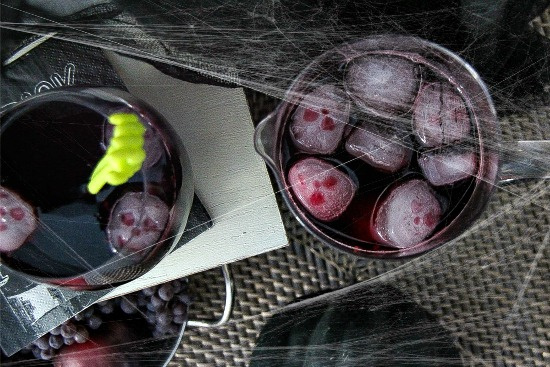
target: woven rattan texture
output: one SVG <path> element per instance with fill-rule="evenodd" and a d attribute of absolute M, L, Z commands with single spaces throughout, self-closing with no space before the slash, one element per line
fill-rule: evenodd
<path fill-rule="evenodd" d="M 334 266 L 312 252 L 308 246 L 315 241 L 284 208 L 281 213 L 288 233 L 290 246 L 285 248 L 238 262 L 231 265 L 235 288 L 235 304 L 231 322 L 223 327 L 212 329 L 199 328 L 186 330 L 182 343 L 171 365 L 200 366 L 245 366 L 261 327 L 274 310 L 291 303 L 304 296 L 339 288 L 352 284 L 356 281 L 346 270 L 338 266 Z M 192 319 L 211 319 L 220 316 L 223 306 L 224 285 L 220 270 L 216 269 L 191 276 L 191 290 L 196 296 L 191 314 Z"/>
<path fill-rule="evenodd" d="M 428 311 L 439 317 L 455 338 L 465 365 L 478 366 L 550 366 L 550 189 L 545 181 L 532 181 L 502 186 L 497 189 L 486 211 L 473 229 L 456 241 L 413 261 L 378 261 L 357 259 L 324 246 L 307 233 L 293 217 L 278 198 L 289 241 L 289 247 L 231 264 L 235 285 L 235 306 L 231 321 L 228 325 L 213 329 L 186 329 L 182 343 L 170 365 L 195 367 L 218 366 L 246 366 L 261 328 L 273 311 L 302 297 L 316 294 L 380 276 L 379 280 L 392 283 L 409 294 Z M 499 115 L 505 141 L 528 139 L 550 139 L 550 99 L 547 95 L 532 97 L 519 113 Z M 191 276 L 192 289 L 196 297 L 191 313 L 192 318 L 211 318 L 221 315 L 224 279 L 218 269 Z M 247 92 L 253 119 L 257 122 L 276 107 L 277 101 L 253 92 Z M 550 8 L 541 16 L 533 21 L 533 28 L 550 37 Z"/>

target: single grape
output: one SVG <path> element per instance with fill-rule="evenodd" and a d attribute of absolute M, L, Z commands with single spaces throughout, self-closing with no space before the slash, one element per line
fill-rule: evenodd
<path fill-rule="evenodd" d="M 157 287 L 155 286 L 147 288 L 146 288 L 141 291 L 143 294 L 149 297 L 154 295 L 156 293 L 157 289 Z"/>
<path fill-rule="evenodd" d="M 165 305 L 164 301 L 155 295 L 151 296 L 151 297 L 149 305 L 146 307 L 152 311 L 156 311 L 164 307 Z M 151 305 L 152 309 L 148 307 Z"/>
<path fill-rule="evenodd" d="M 49 341 L 49 336 L 47 335 L 45 335 L 35 340 L 34 344 L 39 348 L 42 350 L 48 349 L 50 348 Z"/>
<path fill-rule="evenodd" d="M 166 326 L 168 325 L 172 322 L 173 318 L 173 316 L 169 310 L 165 310 L 156 314 L 156 320 L 159 326 L 160 325 Z"/>
<path fill-rule="evenodd" d="M 120 305 L 121 310 L 125 313 L 128 314 L 133 314 L 137 312 L 138 311 L 137 306 L 135 302 L 133 303 L 128 299 L 122 299 Z"/>
<path fill-rule="evenodd" d="M 173 286 L 169 283 L 166 283 L 161 285 L 158 291 L 158 295 L 162 300 L 167 301 L 171 300 L 174 295 L 174 290 Z"/>
<path fill-rule="evenodd" d="M 32 348 L 32 352 L 33 356 L 37 359 L 41 359 L 41 351 L 42 351 L 39 347 L 35 345 L 36 346 Z"/>
<path fill-rule="evenodd" d="M 53 358 L 54 354 L 54 350 L 52 349 L 45 349 L 40 351 L 40 358 L 44 360 L 50 360 Z"/>
<path fill-rule="evenodd" d="M 55 335 L 60 335 L 61 331 L 61 325 L 58 326 L 54 328 L 55 329 L 50 330 L 50 334 Z"/>
<path fill-rule="evenodd" d="M 101 318 L 99 316 L 95 315 L 94 315 L 90 317 L 87 322 L 88 325 L 91 329 L 96 330 L 101 326 L 103 322 Z"/>
<path fill-rule="evenodd" d="M 183 285 L 181 281 L 176 279 L 177 280 L 175 280 L 171 282 L 173 289 L 174 293 L 177 294 L 183 289 Z"/>
<path fill-rule="evenodd" d="M 187 311 L 187 307 L 182 303 L 175 303 L 172 308 L 172 311 L 174 315 L 185 315 Z"/>
<path fill-rule="evenodd" d="M 104 314 L 109 315 L 107 314 L 112 314 L 114 311 L 114 305 L 111 303 L 107 303 L 103 305 L 100 305 L 99 307 L 99 311 Z"/>
<path fill-rule="evenodd" d="M 51 334 L 49 337 L 49 343 L 50 347 L 54 349 L 57 349 L 61 348 L 64 344 L 64 338 L 60 335 L 55 335 Z"/>
<path fill-rule="evenodd" d="M 87 318 L 91 317 L 94 313 L 94 307 L 89 307 L 83 311 L 84 317 Z"/>
<path fill-rule="evenodd" d="M 80 344 L 83 343 L 87 341 L 89 337 L 89 333 L 87 329 L 84 327 L 79 325 L 77 328 L 77 331 L 75 335 L 74 336 L 75 341 Z"/>
<path fill-rule="evenodd" d="M 76 326 L 71 322 L 69 321 L 67 322 L 61 326 L 61 336 L 65 338 L 73 338 L 76 333 Z"/>

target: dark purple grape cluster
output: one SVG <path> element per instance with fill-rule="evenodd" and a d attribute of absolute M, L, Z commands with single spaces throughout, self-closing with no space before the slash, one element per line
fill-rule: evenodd
<path fill-rule="evenodd" d="M 65 345 L 71 345 L 75 343 L 83 343 L 89 339 L 91 331 L 99 328 L 103 322 L 103 318 L 96 306 L 91 306 L 77 315 L 58 326 L 29 345 L 21 352 L 31 352 L 35 358 L 43 360 L 49 360 L 53 358 L 59 349 Z M 108 302 L 114 303 L 114 300 Z"/>
<path fill-rule="evenodd" d="M 144 312 L 145 318 L 152 329 L 153 337 L 159 337 L 177 334 L 187 319 L 187 307 L 191 303 L 191 299 L 188 293 L 188 283 L 187 279 L 181 279 L 148 288 L 134 294 L 132 298 L 121 299 L 120 307 L 126 314 L 133 314 L 139 311 Z"/>
<path fill-rule="evenodd" d="M 95 331 L 101 328 L 103 323 L 121 315 L 140 315 L 146 320 L 150 327 L 153 337 L 159 337 L 177 334 L 187 319 L 187 309 L 191 301 L 188 291 L 188 281 L 185 277 L 110 300 L 99 302 L 89 307 L 41 337 L 19 352 L 25 354 L 32 353 L 36 359 L 51 360 L 64 345 L 86 342 Z"/>

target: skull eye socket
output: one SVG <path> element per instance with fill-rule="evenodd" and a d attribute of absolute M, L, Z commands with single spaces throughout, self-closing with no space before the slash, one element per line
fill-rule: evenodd
<path fill-rule="evenodd" d="M 25 216 L 25 213 L 23 209 L 19 207 L 15 207 L 15 208 L 10 209 L 10 215 L 14 220 L 19 221 L 23 220 Z"/>
<path fill-rule="evenodd" d="M 338 182 L 337 178 L 333 176 L 329 175 L 323 182 L 323 186 L 327 188 L 331 188 L 335 186 Z"/>
<path fill-rule="evenodd" d="M 309 109 L 305 109 L 303 117 L 306 122 L 313 122 L 317 120 L 319 116 L 318 112 L 314 110 L 307 108 Z"/>
<path fill-rule="evenodd" d="M 151 218 L 147 217 L 146 218 L 143 223 L 144 228 L 146 232 L 159 230 L 158 229 L 156 223 Z"/>
<path fill-rule="evenodd" d="M 135 218 L 133 214 L 129 212 L 125 212 L 127 213 L 122 213 L 121 212 L 120 217 L 122 224 L 123 224 L 127 226 L 133 226 L 135 223 Z"/>

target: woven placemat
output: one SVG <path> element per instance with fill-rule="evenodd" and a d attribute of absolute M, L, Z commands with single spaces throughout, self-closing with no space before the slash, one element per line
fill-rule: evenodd
<path fill-rule="evenodd" d="M 531 181 L 501 186 L 496 191 L 487 209 L 475 227 L 454 242 L 414 260 L 382 261 L 359 259 L 331 249 L 320 243 L 301 227 L 278 196 L 282 216 L 289 240 L 288 247 L 231 264 L 235 285 L 235 304 L 230 324 L 213 329 L 188 328 L 177 352 L 170 365 L 195 367 L 218 366 L 246 367 L 256 340 L 262 327 L 273 312 L 304 297 L 340 288 L 359 282 L 385 281 L 403 290 L 428 311 L 438 317 L 455 338 L 465 366 L 549 366 L 550 361 L 550 189 L 545 181 Z M 550 139 L 550 87 L 548 95 L 530 97 L 518 112 L 500 115 L 504 140 Z M 223 306 L 223 279 L 218 268 L 191 277 L 191 288 L 196 297 L 190 316 L 196 319 L 208 319 L 220 317 Z M 247 90 L 253 120 L 257 122 L 276 107 L 277 100 Z M 550 38 L 550 8 L 531 23 L 535 29 Z"/>

